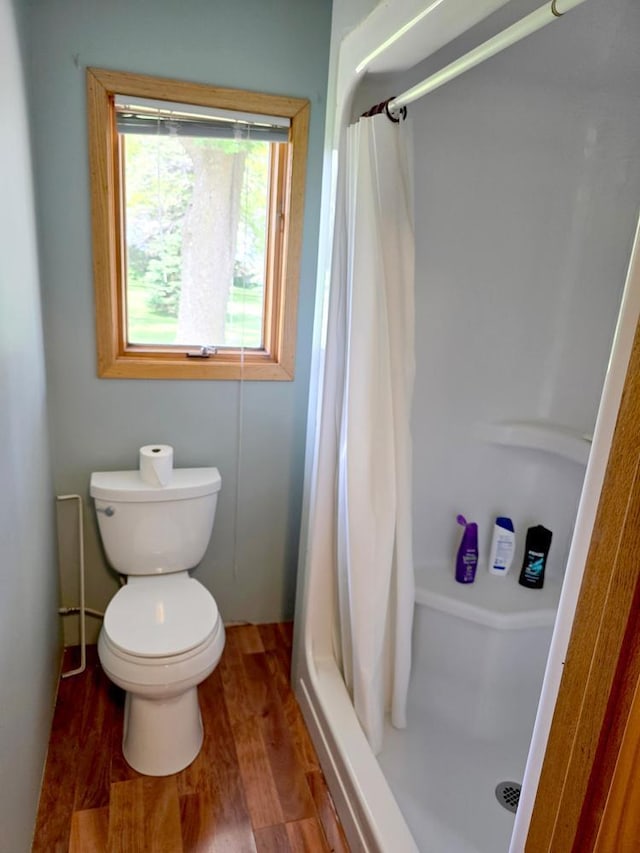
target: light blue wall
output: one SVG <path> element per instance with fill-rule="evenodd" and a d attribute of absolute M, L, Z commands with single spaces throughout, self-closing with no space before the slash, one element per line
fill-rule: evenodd
<path fill-rule="evenodd" d="M 0 0 L 0 113 L 3 119 L 0 140 L 0 660 L 0 851 L 27 851 L 30 844 L 47 744 L 58 664 L 57 580 L 53 526 L 53 501 L 46 428 L 45 376 L 29 140 L 19 38 L 11 0 Z"/>
<path fill-rule="evenodd" d="M 55 487 L 58 492 L 80 492 L 86 495 L 90 471 L 136 467 L 138 446 L 153 441 L 173 444 L 177 466 L 218 465 L 223 483 L 212 544 L 196 575 L 216 595 L 224 620 L 266 621 L 291 616 L 295 581 L 315 275 L 322 141 L 331 9 L 330 0 L 244 0 L 234 3 L 210 0 L 30 0 L 28 7 L 38 204 Z M 308 98 L 312 103 L 299 312 L 296 380 L 291 383 L 245 383 L 241 395 L 237 382 L 108 380 L 96 378 L 86 130 L 85 69 L 88 65 Z M 101 556 L 91 512 L 88 534 L 88 602 L 102 608 L 117 587 Z M 73 561 L 64 560 L 62 572 L 64 603 L 73 603 Z M 240 478 L 236 483 L 239 405 L 242 401 L 244 428 L 241 441 Z"/>

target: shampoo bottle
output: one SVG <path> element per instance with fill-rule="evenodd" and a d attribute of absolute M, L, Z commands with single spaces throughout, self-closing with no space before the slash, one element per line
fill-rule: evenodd
<path fill-rule="evenodd" d="M 543 588 L 546 563 L 551 543 L 552 532 L 541 525 L 539 525 L 528 529 L 525 548 L 524 558 L 519 580 L 520 584 L 529 588 L 538 589 Z"/>
<path fill-rule="evenodd" d="M 478 529 L 476 523 L 468 523 L 463 515 L 457 515 L 457 522 L 464 527 L 464 531 L 457 555 L 455 577 L 456 581 L 467 584 L 474 583 L 478 560 Z"/>
<path fill-rule="evenodd" d="M 506 575 L 509 570 L 513 559 L 515 547 L 515 536 L 513 523 L 511 519 L 506 517 L 497 517 L 494 527 L 488 569 L 491 574 L 502 576 Z"/>

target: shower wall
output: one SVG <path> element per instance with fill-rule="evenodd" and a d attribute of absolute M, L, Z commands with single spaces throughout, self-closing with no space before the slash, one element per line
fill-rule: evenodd
<path fill-rule="evenodd" d="M 549 452 L 492 444 L 503 422 L 533 422 L 572 429 L 577 436 L 592 432 L 608 360 L 640 202 L 640 93 L 636 84 L 640 70 L 640 9 L 627 0 L 605 4 L 586 4 L 557 26 L 553 25 L 409 107 L 415 135 L 417 377 L 413 420 L 416 566 L 436 570 L 452 565 L 460 534 L 454 518 L 460 512 L 479 523 L 481 559 L 487 559 L 494 516 L 511 515 L 519 532 L 515 566 L 521 559 L 526 528 L 540 522 L 554 532 L 548 572 L 560 577 L 566 562 L 585 466 Z M 424 66 L 397 80 L 371 81 L 370 92 L 394 94 L 430 73 Z M 435 57 L 428 68 L 444 64 Z"/>

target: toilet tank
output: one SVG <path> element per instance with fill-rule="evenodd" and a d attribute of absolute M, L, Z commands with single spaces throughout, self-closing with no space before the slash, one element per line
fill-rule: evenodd
<path fill-rule="evenodd" d="M 99 472 L 91 474 L 90 493 L 94 499 L 100 533 L 108 561 L 115 570 L 124 575 L 149 575 L 182 571 L 193 568 L 202 560 L 211 536 L 221 479 L 218 468 L 173 469 L 171 484 L 164 486 L 152 486 L 142 480 L 139 471 Z"/>

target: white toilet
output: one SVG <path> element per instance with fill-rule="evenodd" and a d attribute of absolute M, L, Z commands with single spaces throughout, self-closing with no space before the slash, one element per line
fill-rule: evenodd
<path fill-rule="evenodd" d="M 189 765 L 199 753 L 203 739 L 203 729 L 196 688 L 218 665 L 225 643 L 225 631 L 213 596 L 187 572 L 201 561 L 211 536 L 221 479 L 217 468 L 174 469 L 170 485 L 162 487 L 145 484 L 138 471 L 92 473 L 90 491 L 95 503 L 100 533 L 109 563 L 128 580 L 108 604 L 98 643 L 98 653 L 104 671 L 111 680 L 126 691 L 123 748 L 124 759 L 139 773 L 154 776 L 172 775 Z"/>

